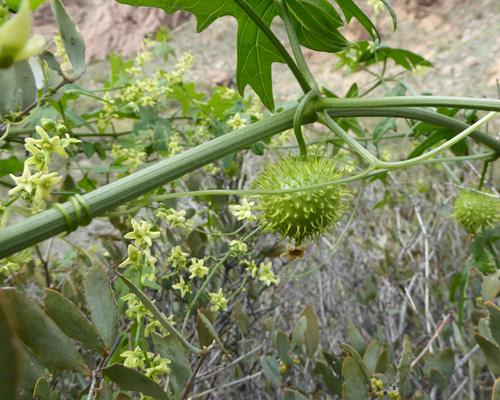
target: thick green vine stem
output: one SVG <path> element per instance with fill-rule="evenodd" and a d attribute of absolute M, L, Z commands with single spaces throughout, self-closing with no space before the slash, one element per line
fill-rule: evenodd
<path fill-rule="evenodd" d="M 293 124 L 294 128 L 294 132 L 299 146 L 301 158 L 307 158 L 307 147 L 306 147 L 302 131 L 302 122 L 303 118 L 306 108 L 312 100 L 319 98 L 319 92 L 312 90 L 303 97 L 298 106 L 295 114 Z"/>
<path fill-rule="evenodd" d="M 316 111 L 340 108 L 349 109 L 377 108 L 394 107 L 447 107 L 454 108 L 473 109 L 489 111 L 500 111 L 500 101 L 494 99 L 454 97 L 436 96 L 409 96 L 405 97 L 399 96 L 393 97 L 361 98 L 324 98 L 318 99 L 315 103 Z"/>
<path fill-rule="evenodd" d="M 296 108 L 288 110 L 200 145 L 175 156 L 161 161 L 154 165 L 82 196 L 94 216 L 99 216 L 127 202 L 143 195 L 205 165 L 237 151 L 247 148 L 252 144 L 271 137 L 292 127 Z M 302 119 L 303 125 L 317 121 L 316 111 L 332 109 L 331 113 L 337 117 L 363 115 L 389 115 L 398 113 L 392 107 L 402 106 L 421 107 L 435 107 L 448 106 L 484 110 L 500 111 L 500 100 L 444 97 L 414 97 L 410 98 L 398 97 L 396 98 L 361 99 L 316 99 L 306 110 Z M 51 209 L 4 228 L 0 229 L 0 259 L 32 246 L 44 240 L 64 232 L 67 227 L 66 220 L 59 210 Z M 428 113 L 421 110 L 409 110 L 405 113 L 404 109 L 396 116 L 423 120 L 430 119 L 432 123 L 441 126 L 449 126 L 456 131 L 462 131 L 456 127 L 462 125 L 459 121 L 450 122 L 450 118 L 437 114 L 431 118 Z M 485 144 L 500 154 L 500 143 L 490 136 L 476 132 L 469 132 L 471 136 L 476 135 L 475 139 Z M 75 206 L 70 202 L 61 204 L 68 212 L 72 221 L 76 218 Z M 371 172 L 363 171 L 354 178 L 359 179 L 369 176 Z M 82 223 L 89 222 L 89 214 L 82 218 Z"/>
<path fill-rule="evenodd" d="M 186 174 L 217 160 L 227 155 L 246 148 L 253 144 L 271 137 L 276 134 L 292 128 L 296 107 L 271 117 L 202 144 L 170 158 L 163 160 L 152 166 L 93 191 L 82 196 L 90 207 L 94 216 L 99 216 L 127 202 L 137 198 Z M 50 209 L 30 217 L 0 230 L 0 259 L 8 256 L 42 241 L 66 231 L 67 223 L 60 211 L 55 209 Z M 61 204 L 68 212 L 73 222 L 76 217 L 76 212 L 74 204 L 70 202 Z M 315 121 L 314 114 L 306 111 L 303 123 L 310 123 Z M 86 215 L 82 219 L 82 223 L 88 222 L 90 216 Z"/>

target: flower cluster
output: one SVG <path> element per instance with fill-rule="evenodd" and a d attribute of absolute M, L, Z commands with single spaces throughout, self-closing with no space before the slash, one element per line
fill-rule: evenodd
<path fill-rule="evenodd" d="M 383 389 L 383 383 L 382 381 L 372 377 L 371 381 L 373 394 L 378 398 L 382 398 L 386 395 L 389 399 L 400 400 L 401 400 L 401 396 L 396 386 L 395 385 L 391 385 L 389 389 Z"/>
<path fill-rule="evenodd" d="M 112 148 L 111 156 L 115 158 L 118 163 L 129 166 L 126 174 L 129 174 L 136 170 L 143 162 L 143 158 L 146 153 L 132 148 L 125 148 L 115 144 Z M 125 175 L 120 173 L 118 177 L 122 177 Z"/>
<path fill-rule="evenodd" d="M 120 354 L 120 356 L 125 358 L 124 365 L 130 368 L 139 368 L 143 370 L 147 376 L 159 384 L 160 376 L 166 374 L 170 374 L 171 370 L 168 366 L 171 362 L 171 360 L 163 358 L 159 355 L 154 356 L 154 353 L 144 351 L 138 346 L 132 351 L 126 351 Z"/>
<path fill-rule="evenodd" d="M 380 0 L 368 0 L 368 5 L 373 7 L 374 11 L 374 14 L 377 15 L 381 12 L 384 6 L 383 2 Z"/>
<path fill-rule="evenodd" d="M 52 160 L 51 156 L 54 154 L 67 159 L 68 155 L 65 149 L 71 144 L 80 142 L 79 140 L 72 138 L 66 133 L 64 137 L 58 136 L 67 131 L 66 127 L 62 122 L 56 123 L 55 121 L 47 119 L 42 119 L 42 126 L 36 126 L 36 131 L 40 139 L 30 138 L 25 138 L 25 149 L 32 155 L 25 160 L 22 175 L 17 177 L 12 174 L 10 175 L 16 186 L 8 192 L 11 197 L 20 191 L 29 195 L 25 198 L 32 201 L 34 210 L 38 211 L 42 209 L 44 205 L 43 199 L 50 200 L 50 189 L 62 180 L 62 177 L 55 172 L 49 172 L 49 165 Z M 47 130 L 53 132 L 52 136 L 48 134 Z M 32 167 L 37 172 L 33 173 Z"/>
<path fill-rule="evenodd" d="M 249 265 L 246 269 L 251 275 L 254 279 L 259 273 L 259 280 L 264 282 L 268 287 L 272 284 L 277 284 L 278 281 L 275 275 L 271 270 L 272 266 L 271 262 L 264 264 L 262 261 L 260 264 L 260 268 L 257 267 L 254 261 L 246 262 Z"/>
<path fill-rule="evenodd" d="M 186 211 L 184 210 L 177 211 L 171 208 L 168 209 L 164 207 L 160 207 L 156 212 L 156 215 L 165 219 L 168 225 L 172 228 L 178 226 L 182 227 L 186 227 L 185 219 Z"/>

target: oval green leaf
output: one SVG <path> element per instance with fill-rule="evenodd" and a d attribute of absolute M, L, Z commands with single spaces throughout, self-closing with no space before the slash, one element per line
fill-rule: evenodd
<path fill-rule="evenodd" d="M 492 397 L 491 400 L 500 400 L 500 378 L 494 382 Z"/>
<path fill-rule="evenodd" d="M 46 289 L 43 300 L 48 314 L 67 336 L 79 341 L 88 349 L 100 354 L 105 355 L 105 349 L 100 339 L 96 328 L 84 315 L 76 306 L 76 305 L 57 291 L 50 289 Z"/>
<path fill-rule="evenodd" d="M 34 392 L 34 397 L 38 397 L 42 400 L 57 400 L 58 398 L 57 394 L 53 391 L 51 389 L 49 384 L 46 379 L 42 378 L 41 378 L 37 381 Z"/>
<path fill-rule="evenodd" d="M 352 346 L 356 351 L 360 355 L 365 353 L 367 347 L 367 343 L 360 332 L 354 324 L 351 318 L 347 318 L 347 331 L 349 340 Z"/>
<path fill-rule="evenodd" d="M 398 365 L 399 376 L 398 387 L 402 387 L 410 371 L 411 365 L 412 360 L 413 362 L 413 356 L 411 344 L 409 340 L 405 338 L 404 342 L 404 346 L 399 366 Z"/>
<path fill-rule="evenodd" d="M 86 68 L 85 53 L 85 46 L 83 38 L 79 32 L 74 21 L 67 13 L 60 0 L 51 0 L 50 2 L 58 27 L 61 38 L 74 72 L 74 79 L 78 79 L 82 75 Z"/>
<path fill-rule="evenodd" d="M 38 357 L 44 362 L 59 369 L 66 370 L 70 370 L 91 376 L 91 372 L 74 344 L 42 310 L 22 293 L 10 288 L 1 290 L 6 300 L 7 307 L 12 313 L 14 330 L 18 338 Z"/>
<path fill-rule="evenodd" d="M 330 391 L 339 396 L 341 396 L 342 392 L 342 384 L 340 380 L 333 374 L 332 370 L 325 362 L 317 361 L 315 365 L 314 372 L 316 374 L 320 374 L 322 377 L 324 382 Z"/>
<path fill-rule="evenodd" d="M 307 320 L 307 327 L 305 333 L 305 342 L 308 356 L 311 357 L 316 351 L 318 347 L 319 341 L 319 328 L 318 319 L 311 306 L 310 305 L 306 305 L 305 309 L 301 312 L 300 317 L 305 316 Z"/>
<path fill-rule="evenodd" d="M 100 265 L 96 264 L 88 272 L 85 292 L 91 314 L 92 320 L 100 335 L 107 350 L 111 348 L 118 333 L 119 328 L 118 319 L 118 310 L 114 295 L 110 285 L 108 275 Z"/>
<path fill-rule="evenodd" d="M 16 341 L 15 335 L 8 315 L 7 314 L 3 299 L 0 296 L 0 393 L 7 399 L 15 399 L 20 378 L 19 351 Z"/>
<path fill-rule="evenodd" d="M 485 304 L 487 311 L 487 318 L 489 329 L 491 333 L 492 338 L 498 343 L 500 343 L 500 308 L 495 304 L 488 300 Z"/>
<path fill-rule="evenodd" d="M 274 357 L 270 356 L 263 356 L 260 360 L 265 376 L 269 379 L 274 383 L 280 385 L 283 381 L 283 379 L 280 372 L 279 367 L 278 361 Z"/>
<path fill-rule="evenodd" d="M 153 341 L 161 357 L 171 360 L 169 367 L 171 371 L 169 375 L 171 387 L 177 398 L 181 395 L 192 373 L 191 365 L 186 358 L 184 350 L 177 340 L 171 335 L 165 336 L 163 337 L 153 332 L 152 337 Z"/>
<path fill-rule="evenodd" d="M 299 392 L 291 388 L 285 388 L 284 391 L 286 400 L 308 400 L 307 397 L 306 397 Z"/>
<path fill-rule="evenodd" d="M 347 344 L 343 343 L 342 345 L 341 343 L 341 348 L 346 352 L 348 356 L 352 357 L 359 365 L 363 373 L 364 378 L 366 384 L 371 386 L 371 376 L 365 363 L 358 353 L 356 351 L 354 348 Z"/>
<path fill-rule="evenodd" d="M 343 392 L 342 398 L 346 400 L 368 400 L 369 396 L 369 387 L 366 381 L 364 373 L 359 363 L 353 357 L 347 356 L 344 361 L 342 371 L 342 375 L 344 379 Z"/>
<path fill-rule="evenodd" d="M 147 396 L 151 396 L 157 400 L 169 400 L 167 395 L 157 383 L 145 375 L 132 369 L 126 367 L 120 364 L 114 364 L 109 367 L 103 369 L 102 371 L 108 378 L 119 386 L 123 390 L 139 392 Z"/>
<path fill-rule="evenodd" d="M 95 400 L 113 400 L 113 394 L 108 384 L 105 380 L 101 380 L 101 387 L 99 387 L 96 391 L 96 396 Z"/>
<path fill-rule="evenodd" d="M 369 346 L 367 348 L 364 354 L 363 358 L 368 369 L 372 374 L 375 373 L 375 368 L 378 356 L 381 348 L 379 340 L 374 340 L 376 341 L 371 342 Z"/>
<path fill-rule="evenodd" d="M 446 347 L 442 352 L 440 356 L 438 370 L 444 375 L 447 380 L 449 380 L 453 374 L 455 369 L 455 353 L 451 347 Z"/>
<path fill-rule="evenodd" d="M 497 345 L 478 333 L 474 333 L 474 337 L 476 341 L 479 345 L 484 353 L 486 357 L 487 363 L 492 372 L 498 377 L 500 374 L 500 349 Z"/>
<path fill-rule="evenodd" d="M 287 336 L 283 331 L 279 330 L 276 336 L 276 345 L 280 359 L 288 366 L 290 366 L 293 364 L 293 360 L 290 356 L 290 353 L 292 350 L 290 343 Z"/>

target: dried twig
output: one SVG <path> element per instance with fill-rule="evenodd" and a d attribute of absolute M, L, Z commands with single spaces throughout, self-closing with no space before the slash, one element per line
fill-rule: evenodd
<path fill-rule="evenodd" d="M 437 330 L 431 339 L 422 351 L 412 363 L 410 367 L 410 369 L 414 367 L 418 362 L 429 350 L 432 344 L 438 337 L 442 329 L 443 329 L 451 314 L 447 314 L 439 326 Z"/>

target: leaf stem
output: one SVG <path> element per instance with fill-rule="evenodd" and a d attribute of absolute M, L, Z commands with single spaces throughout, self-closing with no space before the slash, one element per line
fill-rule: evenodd
<path fill-rule="evenodd" d="M 284 22 L 288 38 L 299 69 L 302 75 L 306 80 L 311 88 L 317 92 L 320 91 L 319 87 L 310 70 L 306 62 L 301 49 L 300 44 L 292 23 L 285 0 L 278 0 L 279 5 L 283 22 Z"/>
<path fill-rule="evenodd" d="M 317 113 L 319 122 L 321 122 L 331 130 L 337 135 L 345 142 L 360 156 L 369 164 L 369 168 L 373 169 L 374 167 L 378 166 L 379 162 L 376 157 L 369 152 L 352 137 L 343 129 L 328 115 L 326 111 L 322 111 Z"/>

